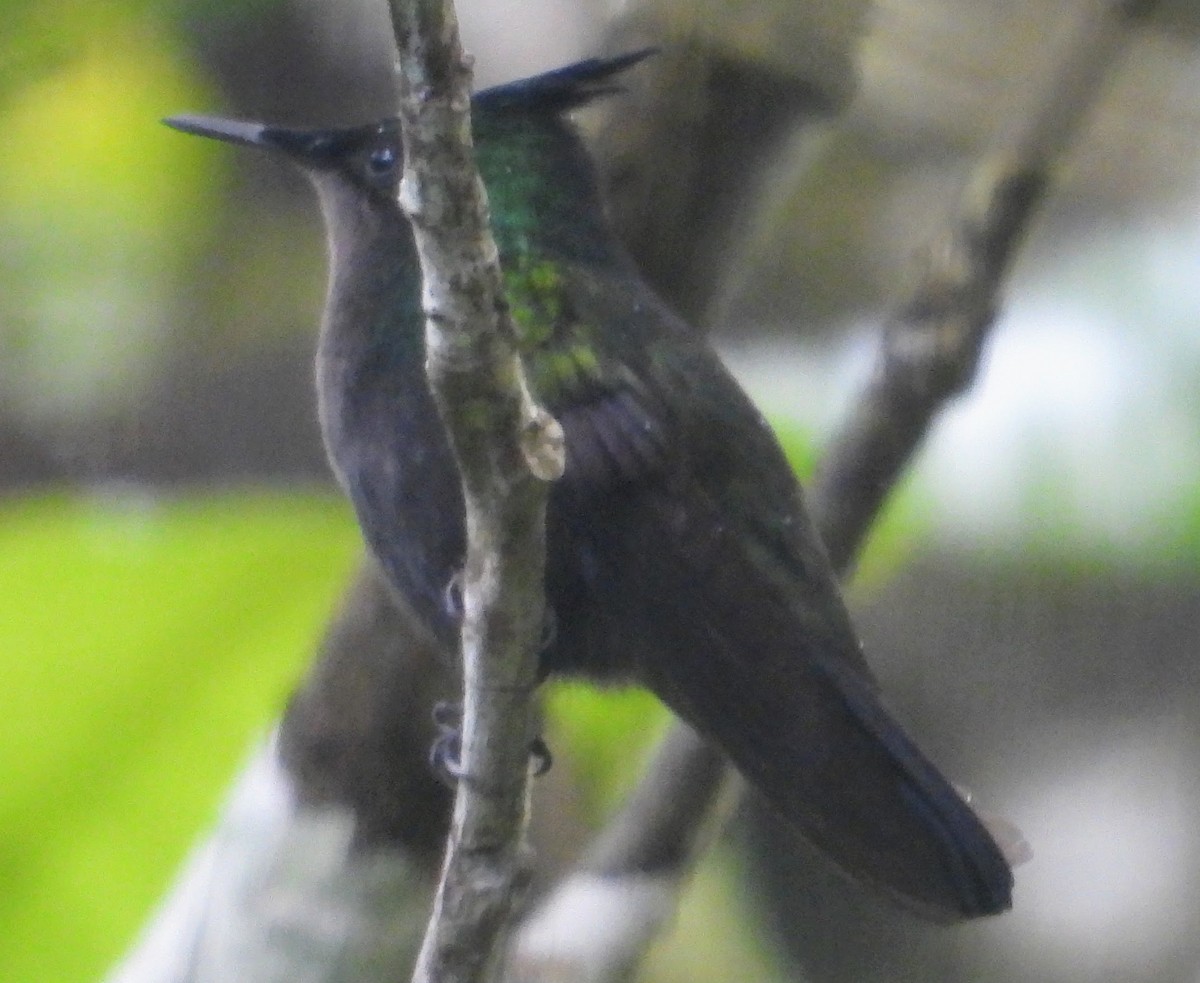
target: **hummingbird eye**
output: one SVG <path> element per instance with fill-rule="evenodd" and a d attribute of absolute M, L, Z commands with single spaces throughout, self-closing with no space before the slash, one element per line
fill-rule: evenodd
<path fill-rule="evenodd" d="M 368 173 L 374 179 L 378 180 L 390 177 L 394 172 L 397 162 L 397 154 L 393 148 L 385 146 L 374 149 L 369 155 L 366 162 Z"/>

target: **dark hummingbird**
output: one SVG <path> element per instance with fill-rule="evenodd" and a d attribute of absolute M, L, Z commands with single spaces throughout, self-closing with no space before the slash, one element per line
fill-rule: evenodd
<path fill-rule="evenodd" d="M 615 89 L 614 77 L 649 52 L 595 59 L 477 93 L 471 102 L 475 150 L 488 195 L 509 305 L 530 383 L 565 430 L 567 463 L 548 504 L 546 598 L 556 627 L 539 659 L 542 675 L 572 674 L 642 684 L 720 748 L 778 811 L 849 873 L 930 916 L 944 920 L 1001 912 L 1011 905 L 1012 871 L 984 824 L 882 706 L 822 543 L 804 507 L 801 489 L 772 431 L 700 333 L 676 316 L 641 278 L 607 221 L 594 168 L 566 114 Z M 332 468 L 353 503 L 364 537 L 392 584 L 451 652 L 457 647 L 459 612 L 450 588 L 464 560 L 464 532 L 458 471 L 425 379 L 419 271 L 408 222 L 395 201 L 403 152 L 397 120 L 347 128 L 308 130 L 181 115 L 166 122 L 186 132 L 278 152 L 300 166 L 316 186 L 328 233 L 331 273 L 317 356 L 319 415 Z"/>

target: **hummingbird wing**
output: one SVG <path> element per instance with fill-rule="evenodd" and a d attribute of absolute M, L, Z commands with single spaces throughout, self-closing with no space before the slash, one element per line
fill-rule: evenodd
<path fill-rule="evenodd" d="M 548 579 L 558 622 L 557 669 L 598 671 L 635 661 L 637 677 L 698 731 L 717 743 L 769 802 L 850 874 L 941 920 L 998 912 L 1010 906 L 1012 871 L 977 816 L 881 705 L 818 535 L 804 510 L 800 489 L 768 425 L 703 340 L 635 279 L 566 267 L 563 273 L 570 299 L 557 329 L 542 340 L 558 354 L 559 369 L 534 371 L 540 393 L 565 428 L 568 466 L 551 500 Z"/>

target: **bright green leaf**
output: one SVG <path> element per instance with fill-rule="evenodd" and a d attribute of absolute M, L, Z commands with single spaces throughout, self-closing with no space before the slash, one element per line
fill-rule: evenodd
<path fill-rule="evenodd" d="M 252 742 L 275 720 L 314 652 L 316 640 L 360 546 L 346 507 L 332 497 L 229 494 L 214 498 L 50 498 L 8 501 L 0 512 L 0 683 L 8 701 L 0 722 L 0 877 L 6 886 L 0 904 L 5 942 L 0 945 L 0 979 L 47 982 L 95 979 L 121 952 L 163 890 L 190 844 L 202 832 Z"/>

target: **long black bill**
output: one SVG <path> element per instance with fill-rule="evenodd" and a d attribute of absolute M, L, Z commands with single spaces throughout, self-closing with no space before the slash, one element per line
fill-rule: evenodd
<path fill-rule="evenodd" d="M 209 116 L 185 114 L 169 117 L 162 121 L 165 125 L 182 132 L 211 138 L 239 145 L 260 147 L 276 145 L 274 141 L 265 138 L 265 134 L 274 129 L 260 124 Z"/>
<path fill-rule="evenodd" d="M 312 167 L 320 167 L 328 161 L 348 139 L 358 139 L 374 127 L 360 127 L 341 129 L 302 129 L 254 123 L 218 117 L 186 114 L 165 118 L 163 124 L 185 133 L 211 138 L 232 144 L 282 152 L 297 161 Z"/>

